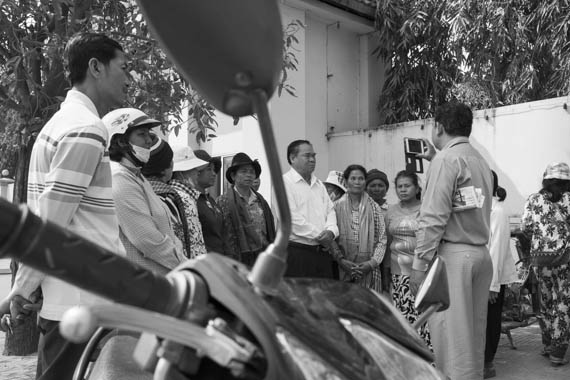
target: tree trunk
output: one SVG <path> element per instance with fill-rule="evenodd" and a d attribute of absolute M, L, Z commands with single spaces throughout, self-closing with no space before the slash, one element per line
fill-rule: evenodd
<path fill-rule="evenodd" d="M 26 319 L 24 322 L 14 327 L 13 334 L 7 334 L 6 337 L 3 355 L 21 356 L 31 354 L 37 352 L 39 333 L 37 326 L 37 313 L 33 313 L 31 317 Z M 18 204 L 26 201 L 26 194 L 28 169 L 31 152 L 31 148 L 33 144 L 33 139 L 27 133 L 23 132 L 18 153 L 18 157 L 16 170 L 13 201 Z M 14 261 L 11 262 L 12 280 L 12 287 L 14 282 L 18 267 L 18 263 Z"/>

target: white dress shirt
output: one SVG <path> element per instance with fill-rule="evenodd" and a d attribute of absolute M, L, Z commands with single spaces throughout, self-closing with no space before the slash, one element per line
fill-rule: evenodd
<path fill-rule="evenodd" d="M 292 231 L 289 240 L 300 243 L 310 245 L 317 245 L 319 244 L 315 239 L 322 231 L 327 230 L 331 231 L 335 238 L 339 235 L 336 216 L 333 205 L 323 183 L 312 174 L 309 185 L 296 170 L 291 169 L 283 175 L 292 221 Z M 277 202 L 272 202 L 274 206 Z M 277 211 L 273 214 L 278 215 Z"/>

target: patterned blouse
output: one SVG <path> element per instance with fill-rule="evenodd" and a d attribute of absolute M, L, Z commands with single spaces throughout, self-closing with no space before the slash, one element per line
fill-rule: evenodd
<path fill-rule="evenodd" d="M 560 250 L 568 248 L 568 240 L 570 236 L 569 226 L 570 220 L 570 193 L 566 192 L 558 202 L 551 202 L 545 195 L 538 193 L 530 195 L 525 204 L 522 220 L 522 229 L 525 234 L 532 236 L 531 241 L 531 252 L 556 252 Z"/>
<path fill-rule="evenodd" d="M 174 179 L 172 179 L 169 184 L 175 189 L 183 200 L 188 227 L 189 236 L 191 251 L 189 257 L 194 258 L 200 255 L 207 253 L 204 242 L 201 224 L 199 218 L 197 204 L 197 200 L 200 195 L 200 192 L 192 188 L 184 182 Z"/>

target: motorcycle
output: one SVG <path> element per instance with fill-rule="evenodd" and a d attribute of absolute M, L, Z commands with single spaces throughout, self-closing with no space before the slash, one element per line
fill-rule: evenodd
<path fill-rule="evenodd" d="M 196 2 L 177 0 L 138 0 L 145 17 L 170 58 L 189 81 L 216 108 L 234 117 L 256 114 L 260 124 L 280 216 L 276 240 L 259 256 L 252 269 L 221 255 L 211 253 L 184 263 L 166 276 L 158 275 L 32 214 L 26 206 L 0 201 L 0 258 L 11 257 L 39 270 L 114 301 L 96 306 L 73 308 L 65 314 L 60 324 L 61 334 L 73 342 L 89 342 L 77 366 L 74 378 L 78 380 L 129 379 L 269 379 L 274 380 L 355 379 L 445 379 L 432 365 L 433 357 L 416 330 L 432 313 L 448 308 L 449 300 L 444 263 L 438 257 L 434 260 L 416 298 L 416 307 L 423 313 L 412 327 L 386 298 L 371 290 L 340 281 L 284 278 L 291 221 L 267 104 L 277 85 L 282 59 L 282 30 L 277 2 L 273 0 L 215 0 Z M 106 334 L 110 328 L 139 334 Z M 102 340 L 106 340 L 94 362 L 93 357 Z M 240 36 L 231 31 L 239 28 Z"/>

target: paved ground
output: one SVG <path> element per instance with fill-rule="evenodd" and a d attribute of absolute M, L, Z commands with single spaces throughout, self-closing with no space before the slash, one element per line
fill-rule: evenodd
<path fill-rule="evenodd" d="M 570 380 L 570 365 L 556 368 L 551 367 L 547 359 L 539 355 L 541 346 L 539 325 L 535 324 L 527 327 L 511 330 L 516 350 L 511 349 L 506 336 L 502 335 L 495 361 L 497 373 L 496 380 Z M 36 356 L 18 357 L 8 357 L 0 355 L 0 380 L 29 380 L 33 379 L 35 372 Z M 4 349 L 4 334 L 0 332 L 0 351 Z M 570 359 L 570 349 L 566 357 Z"/>
<path fill-rule="evenodd" d="M 540 333 L 540 329 L 537 323 L 527 327 L 511 330 L 514 343 L 516 350 L 511 349 L 506 335 L 502 335 L 498 350 L 495 359 L 495 365 L 497 373 L 496 380 L 566 380 L 570 379 L 570 365 L 555 368 L 551 366 L 549 360 L 538 354 L 542 348 Z M 567 353 L 566 358 L 570 360 L 570 349 Z"/>
<path fill-rule="evenodd" d="M 24 356 L 5 356 L 1 354 L 4 349 L 5 334 L 0 331 L 0 380 L 31 380 L 35 379 L 36 359 L 36 355 Z"/>

